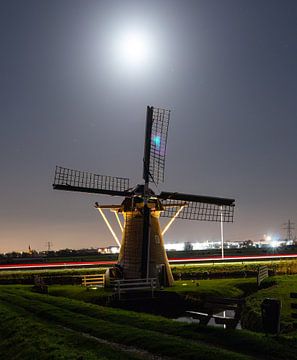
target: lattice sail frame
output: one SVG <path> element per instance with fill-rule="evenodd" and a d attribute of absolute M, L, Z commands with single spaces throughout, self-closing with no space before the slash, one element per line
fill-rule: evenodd
<path fill-rule="evenodd" d="M 150 161 L 149 168 L 150 176 L 155 184 L 157 184 L 164 181 L 165 160 L 166 152 L 167 141 L 168 129 L 170 117 L 170 110 L 157 108 L 153 107 L 152 122 L 151 141 L 150 148 Z"/>
<path fill-rule="evenodd" d="M 115 177 L 95 174 L 87 172 L 70 169 L 58 166 L 56 167 L 53 186 L 57 189 L 84 191 L 87 192 L 100 192 L 105 193 L 112 195 L 113 193 L 122 195 L 129 190 L 129 178 Z"/>
<path fill-rule="evenodd" d="M 222 222 L 233 222 L 234 214 L 234 205 L 221 205 L 199 202 L 185 201 L 166 199 L 168 200 L 160 200 L 164 208 L 160 215 L 162 217 L 175 217 L 180 219 L 195 220 L 203 221 Z M 181 211 L 176 215 L 177 211 L 182 207 L 183 207 Z"/>

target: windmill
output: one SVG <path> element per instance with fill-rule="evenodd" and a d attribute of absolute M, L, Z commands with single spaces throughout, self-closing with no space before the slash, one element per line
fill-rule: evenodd
<path fill-rule="evenodd" d="M 74 191 L 125 197 L 120 205 L 100 205 L 95 202 L 95 206 L 102 214 L 102 209 L 108 208 L 117 214 L 121 212 L 124 217 L 123 235 L 118 260 L 116 267 L 107 271 L 107 278 L 117 278 L 132 279 L 158 277 L 161 286 L 172 286 L 173 280 L 164 245 L 163 234 L 173 220 L 177 218 L 190 220 L 228 222 L 233 222 L 234 206 L 234 199 L 194 195 L 174 192 L 162 192 L 156 195 L 149 186 L 151 182 L 156 185 L 164 181 L 164 174 L 168 127 L 170 118 L 170 111 L 148 106 L 147 108 L 143 167 L 143 184 L 138 184 L 135 188 L 130 188 L 129 179 L 95 174 L 65 168 L 58 166 L 56 168 L 53 188 L 59 190 Z M 162 232 L 159 221 L 160 216 L 172 218 L 166 227 Z"/>

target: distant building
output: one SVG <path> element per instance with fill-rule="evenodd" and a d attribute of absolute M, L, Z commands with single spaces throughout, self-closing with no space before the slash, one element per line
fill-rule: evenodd
<path fill-rule="evenodd" d="M 98 248 L 98 253 L 101 254 L 115 254 L 119 253 L 120 249 L 120 247 L 118 246 L 110 246 L 106 247 Z"/>

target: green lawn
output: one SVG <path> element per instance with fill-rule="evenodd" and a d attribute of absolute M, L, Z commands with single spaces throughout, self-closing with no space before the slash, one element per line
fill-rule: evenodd
<path fill-rule="evenodd" d="M 273 279 L 277 282 L 274 286 L 264 289 L 262 289 L 255 293 L 250 295 L 246 300 L 246 307 L 245 311 L 243 315 L 243 325 L 251 329 L 256 330 L 261 330 L 261 305 L 262 301 L 266 298 L 275 298 L 281 300 L 282 305 L 281 312 L 281 323 L 282 331 L 284 332 L 293 331 L 291 312 L 292 314 L 291 305 L 292 301 L 289 296 L 291 292 L 297 292 L 297 275 L 290 275 L 288 276 L 277 276 Z"/>
<path fill-rule="evenodd" d="M 223 279 L 221 280 L 202 280 L 193 282 L 188 280 L 186 281 L 175 281 L 174 286 L 170 288 L 166 288 L 166 291 L 179 293 L 184 295 L 189 294 L 196 295 L 197 297 L 207 295 L 231 297 L 242 297 L 245 293 L 243 289 L 245 286 L 251 288 L 256 286 L 256 279 Z M 56 296 L 62 296 L 87 302 L 97 303 L 96 299 L 104 298 L 111 294 L 112 290 L 106 290 L 103 288 L 99 288 L 95 290 L 88 290 L 84 287 L 80 286 L 66 285 L 53 285 L 49 287 L 49 294 Z"/>
<path fill-rule="evenodd" d="M 198 296 L 203 296 L 207 295 L 227 297 L 232 297 L 237 298 L 242 297 L 246 294 L 256 290 L 257 286 L 255 278 L 246 278 L 234 279 L 224 279 L 202 280 L 194 281 L 188 280 L 184 281 L 184 280 L 175 281 L 173 287 L 166 289 L 167 291 L 180 293 L 183 294 L 190 294 Z"/>
<path fill-rule="evenodd" d="M 39 318 L 26 311 L 21 307 L 16 307 L 1 301 L 0 304 L 0 314 L 2 322 L 0 330 L 1 339 L 0 346 L 0 357 L 3 359 L 17 359 L 40 360 L 46 359 L 50 360 L 57 359 L 70 360 L 77 359 L 100 360 L 118 360 L 139 359 L 139 357 L 118 350 L 118 348 L 116 353 L 113 348 L 106 344 L 99 344 L 95 341 L 81 336 L 75 332 L 66 330 L 61 327 Z"/>
<path fill-rule="evenodd" d="M 108 296 L 112 294 L 112 290 L 102 288 L 88 289 L 82 286 L 64 285 L 53 285 L 49 287 L 49 294 L 56 296 L 61 296 L 92 303 L 99 304 L 105 304 Z"/>
<path fill-rule="evenodd" d="M 84 360 L 89 359 L 116 359 L 139 358 L 137 353 L 127 353 L 119 349 L 112 351 L 112 346 L 108 344 L 98 344 L 94 338 L 85 339 L 81 332 L 100 339 L 115 343 L 121 346 L 131 346 L 141 350 L 145 350 L 152 354 L 175 359 L 217 359 L 218 355 L 223 359 L 269 359 L 273 360 L 288 359 L 297 359 L 297 342 L 283 337 L 276 338 L 248 332 L 227 330 L 209 327 L 202 327 L 196 324 L 183 324 L 161 317 L 104 307 L 67 298 L 31 293 L 30 287 L 18 286 L 0 286 L 0 311 L 3 325 L 0 329 L 2 341 L 0 345 L 0 357 L 4 358 L 41 359 L 78 359 L 82 355 Z M 5 356 L 14 352 L 14 356 Z M 31 358 L 29 349 L 33 352 Z"/>
<path fill-rule="evenodd" d="M 291 309 L 291 300 L 288 294 L 293 291 L 297 291 L 297 276 L 291 275 L 289 276 L 278 276 L 269 278 L 264 281 L 262 285 L 264 288 L 258 290 L 255 278 L 202 280 L 196 281 L 187 280 L 175 281 L 174 286 L 165 290 L 198 299 L 202 299 L 207 296 L 229 297 L 240 298 L 244 297 L 246 300 L 246 306 L 243 313 L 242 324 L 247 329 L 258 331 L 262 331 L 261 306 L 262 301 L 266 298 L 276 298 L 282 300 L 281 321 L 282 332 L 286 332 L 294 330 L 292 326 Z M 93 290 L 88 291 L 84 288 L 79 286 L 63 286 L 57 285 L 48 287 L 50 294 L 57 296 L 62 296 L 74 299 L 97 304 L 105 304 L 106 296 L 111 293 L 103 289 Z"/>
<path fill-rule="evenodd" d="M 243 279 L 224 279 L 202 280 L 197 281 L 185 280 L 174 281 L 174 286 L 166 289 L 169 292 L 174 292 L 185 295 L 191 295 L 198 298 L 210 295 L 214 296 L 230 297 L 239 298 L 257 290 L 256 278 L 245 278 Z M 86 287 L 67 285 L 53 285 L 49 287 L 49 294 L 56 296 L 62 296 L 78 300 L 96 303 L 101 299 L 111 294 L 111 291 L 100 288 L 96 290 L 86 290 Z"/>
<path fill-rule="evenodd" d="M 257 331 L 262 331 L 261 303 L 267 298 L 275 298 L 281 300 L 282 305 L 281 312 L 281 332 L 286 333 L 294 331 L 291 306 L 292 301 L 289 296 L 291 292 L 297 292 L 297 275 L 283 275 L 268 278 L 263 283 L 261 289 L 257 289 L 256 278 L 232 279 L 225 279 L 190 281 L 176 281 L 174 286 L 167 290 L 199 297 L 203 297 L 203 295 L 209 295 L 227 297 L 244 297 L 246 301 L 246 305 L 242 317 L 242 325 L 246 328 Z M 197 287 L 196 283 L 200 284 Z"/>
<path fill-rule="evenodd" d="M 189 359 L 198 358 L 215 360 L 219 351 L 221 359 L 248 359 L 252 357 L 214 344 L 210 345 L 204 342 L 190 340 L 180 336 L 180 332 L 188 326 L 168 320 L 151 316 L 146 316 L 107 308 L 68 299 L 33 293 L 24 288 L 2 287 L 0 293 L 0 302 L 2 313 L 6 313 L 6 318 L 12 315 L 15 319 L 17 314 L 26 322 L 21 325 L 10 322 L 11 334 L 17 334 L 16 341 L 23 343 L 22 349 L 29 344 L 36 349 L 35 354 L 42 354 L 35 359 L 50 358 L 54 359 L 63 357 L 68 348 L 72 349 L 72 355 L 77 353 L 83 354 L 83 359 L 92 359 L 97 350 L 99 356 L 101 351 L 93 344 L 89 350 L 93 352 L 90 356 L 84 353 L 85 346 L 78 341 L 82 338 L 81 332 L 90 336 L 121 345 L 135 347 L 139 350 L 144 350 L 156 355 L 165 356 L 176 359 Z M 64 342 L 57 347 L 55 339 L 52 337 L 55 329 L 61 330 L 65 341 L 65 350 L 63 346 Z M 3 356 L 9 349 L 9 342 L 0 346 Z M 67 340 L 68 329 L 72 330 L 69 336 L 74 336 L 73 342 Z M 47 348 L 53 349 L 51 357 L 45 352 Z M 110 359 L 123 358 L 115 353 Z M 29 358 L 25 353 L 21 358 Z M 76 337 L 79 344 L 74 345 Z M 5 336 L 5 331 L 2 327 L 3 336 Z M 59 330 L 56 334 L 58 339 Z"/>

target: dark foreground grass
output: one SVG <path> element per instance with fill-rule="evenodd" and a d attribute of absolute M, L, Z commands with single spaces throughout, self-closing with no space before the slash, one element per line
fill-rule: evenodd
<path fill-rule="evenodd" d="M 139 314 L 131 312 L 88 304 L 73 300 L 31 293 L 21 288 L 17 289 L 12 287 L 2 287 L 0 294 L 0 300 L 22 309 L 37 318 L 47 322 L 52 326 L 59 324 L 77 331 L 82 331 L 97 337 L 105 339 L 121 344 L 136 346 L 151 352 L 176 359 L 216 359 L 219 351 L 221 359 L 246 359 L 250 357 L 264 359 L 297 359 L 297 345 L 288 339 L 282 338 L 277 339 L 242 331 L 229 331 L 208 327 L 200 327 L 196 324 L 182 324 L 160 317 L 144 314 Z"/>
<path fill-rule="evenodd" d="M 67 301 L 62 303 L 56 300 L 63 300 L 58 298 L 51 298 L 55 300 L 55 305 L 50 303 L 51 297 L 34 294 L 11 291 L 0 295 L 0 300 L 24 309 L 35 317 L 41 318 L 43 321 L 47 321 L 51 324 L 58 324 L 74 330 L 83 332 L 99 338 L 130 346 L 137 346 L 137 348 L 146 350 L 154 354 L 158 354 L 176 359 L 191 359 L 195 358 L 208 359 L 216 359 L 219 350 L 222 359 L 248 359 L 248 356 L 242 355 L 226 350 L 200 343 L 191 341 L 175 336 L 141 328 L 137 328 L 130 324 L 122 324 L 98 318 L 77 312 L 67 306 Z M 78 304 L 76 301 L 72 300 L 78 307 L 84 303 Z M 43 302 L 45 298 L 49 302 Z"/>
<path fill-rule="evenodd" d="M 94 340 L 85 338 L 74 332 L 71 332 L 60 327 L 36 318 L 22 308 L 0 301 L 0 314 L 2 323 L 0 329 L 1 340 L 0 345 L 0 357 L 3 359 L 22 359 L 27 360 L 52 359 L 75 360 L 73 359 L 102 360 L 119 360 L 140 359 L 135 355 L 126 353 L 117 349 L 117 352 L 110 346 L 106 344 L 99 344 Z"/>
<path fill-rule="evenodd" d="M 58 299 L 59 304 L 65 301 L 68 307 L 73 311 L 83 313 L 88 315 L 120 324 L 133 324 L 135 327 L 148 329 L 178 336 L 196 341 L 201 341 L 210 344 L 212 344 L 236 351 L 266 358 L 267 353 L 270 359 L 286 359 L 291 356 L 292 349 L 289 340 L 282 338 L 275 339 L 271 337 L 267 337 L 261 334 L 256 334 L 246 331 L 239 331 L 225 330 L 221 328 L 205 327 L 201 327 L 196 324 L 189 324 L 177 323 L 162 317 L 159 317 L 147 314 L 139 314 L 123 310 L 103 307 L 86 304 L 82 308 L 79 302 L 63 299 Z M 49 301 L 56 304 L 55 299 L 50 298 L 44 301 Z"/>

